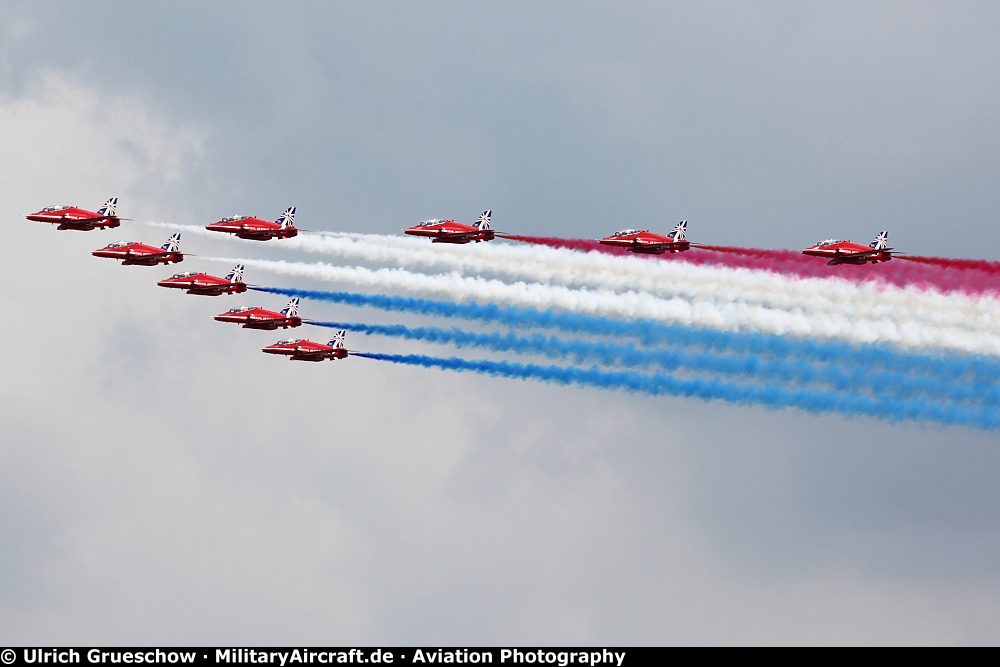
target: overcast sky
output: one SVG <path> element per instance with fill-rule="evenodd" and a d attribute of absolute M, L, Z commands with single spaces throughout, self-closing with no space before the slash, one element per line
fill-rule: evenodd
<path fill-rule="evenodd" d="M 154 288 L 170 269 L 117 266 L 88 252 L 115 239 L 163 243 L 168 231 L 125 223 L 115 232 L 60 232 L 22 217 L 48 204 L 70 203 L 93 209 L 115 194 L 124 217 L 202 225 L 237 212 L 274 219 L 291 204 L 305 229 L 391 233 L 430 216 L 467 220 L 492 207 L 495 227 L 509 232 L 593 238 L 630 225 L 665 231 L 685 217 L 694 241 L 794 249 L 833 235 L 866 242 L 884 228 L 896 248 L 918 254 L 998 259 L 1000 194 L 1000 7 L 996 3 L 846 2 L 424 2 L 420 3 L 88 2 L 7 0 L 0 7 L 0 302 L 0 420 L 0 644 L 996 644 L 1000 639 L 1000 455 L 996 434 L 519 382 L 352 360 L 317 365 L 286 363 L 257 351 L 281 336 L 217 324 L 210 316 L 244 302 L 281 308 L 278 296 L 192 297 Z M 309 302 L 304 316 L 386 322 L 401 317 Z M 198 254 L 234 253 L 225 241 L 184 238 L 185 250 Z M 351 347 L 403 351 L 400 342 L 354 336 Z M 224 270 L 190 258 L 181 268 Z"/>

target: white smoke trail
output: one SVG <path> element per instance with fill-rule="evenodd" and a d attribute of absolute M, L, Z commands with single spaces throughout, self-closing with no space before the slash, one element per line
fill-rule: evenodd
<path fill-rule="evenodd" d="M 241 262 L 252 268 L 279 274 L 385 290 L 441 294 L 457 302 L 480 300 L 541 309 L 557 309 L 623 319 L 646 319 L 730 331 L 757 331 L 766 333 L 841 339 L 859 343 L 886 342 L 906 348 L 939 348 L 979 354 L 1000 355 L 1000 337 L 990 332 L 907 320 L 895 321 L 876 310 L 870 313 L 848 313 L 831 310 L 777 308 L 767 305 L 717 301 L 709 298 L 659 297 L 645 292 L 580 289 L 520 281 L 508 283 L 499 280 L 462 276 L 456 273 L 427 275 L 400 269 L 375 269 L 324 264 L 251 259 L 202 257 L 207 260 L 229 263 Z"/>
<path fill-rule="evenodd" d="M 492 244 L 453 246 L 428 244 L 423 240 L 380 235 L 327 233 L 302 235 L 275 243 L 275 247 L 379 263 L 391 262 L 399 266 L 437 268 L 474 274 L 492 274 L 525 281 L 622 293 L 646 293 L 668 299 L 709 300 L 718 304 L 743 304 L 775 310 L 793 310 L 818 316 L 836 313 L 849 318 L 887 320 L 902 328 L 910 326 L 945 327 L 958 332 L 988 333 L 1000 336 L 1000 301 L 993 297 L 939 292 L 912 287 L 900 287 L 836 279 L 792 278 L 764 271 L 696 265 L 535 246 Z M 208 236 L 219 236 L 201 227 L 152 223 Z M 245 241 L 260 248 L 260 242 Z"/>
<path fill-rule="evenodd" d="M 759 270 L 698 265 L 636 257 L 627 257 L 538 246 L 479 246 L 428 248 L 425 242 L 419 247 L 409 239 L 372 235 L 345 235 L 341 237 L 303 240 L 302 248 L 347 258 L 382 262 L 391 261 L 403 267 L 424 266 L 476 274 L 490 273 L 509 276 L 514 279 L 577 287 L 622 291 L 646 292 L 666 298 L 711 299 L 717 302 L 755 304 L 778 309 L 800 309 L 820 313 L 834 309 L 845 314 L 863 317 L 873 312 L 896 321 L 910 321 L 963 328 L 970 325 L 1000 335 L 1000 301 L 993 297 L 975 297 L 912 287 L 905 288 L 832 278 L 794 278 Z"/>

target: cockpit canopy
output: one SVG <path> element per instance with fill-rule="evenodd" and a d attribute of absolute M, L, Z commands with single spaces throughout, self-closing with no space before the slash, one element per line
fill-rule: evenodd
<path fill-rule="evenodd" d="M 418 226 L 422 226 L 420 227 L 427 226 L 437 224 L 443 222 L 442 220 L 438 219 L 428 219 L 430 220 L 421 221 Z"/>
<path fill-rule="evenodd" d="M 229 310 L 228 313 L 240 313 L 254 310 L 258 307 L 254 306 L 245 306 L 241 307 L 237 307 Z"/>
<path fill-rule="evenodd" d="M 52 212 L 64 210 L 74 207 L 67 205 L 62 206 L 52 206 L 43 208 L 40 212 Z"/>
<path fill-rule="evenodd" d="M 106 248 L 110 249 L 124 247 L 137 244 L 133 241 L 119 241 L 121 242 L 116 242 L 108 244 Z"/>
<path fill-rule="evenodd" d="M 196 276 L 200 274 L 200 272 L 192 271 L 187 272 L 179 273 L 173 275 L 172 278 L 183 278 L 192 277 Z"/>
<path fill-rule="evenodd" d="M 235 216 L 226 217 L 221 220 L 221 222 L 234 222 L 247 219 L 251 216 L 244 215 L 240 216 L 233 215 Z"/>
<path fill-rule="evenodd" d="M 283 345 L 292 344 L 304 341 L 306 339 L 294 338 L 289 339 L 281 340 L 274 344 L 277 345 Z"/>
<path fill-rule="evenodd" d="M 823 247 L 840 243 L 848 242 L 846 240 L 828 239 L 819 242 L 815 245 L 818 247 Z"/>
<path fill-rule="evenodd" d="M 648 230 L 628 229 L 617 231 L 613 234 L 616 237 L 626 236 L 640 233 Z"/>

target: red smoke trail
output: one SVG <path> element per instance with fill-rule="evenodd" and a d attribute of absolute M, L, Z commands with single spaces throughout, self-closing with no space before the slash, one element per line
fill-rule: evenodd
<path fill-rule="evenodd" d="M 792 251 L 773 250 L 734 247 L 693 244 L 693 247 L 711 251 L 772 260 L 777 259 Z M 797 258 L 797 253 L 790 253 Z"/>
<path fill-rule="evenodd" d="M 943 292 L 958 291 L 974 295 L 1000 293 L 1000 284 L 995 280 L 1000 271 L 1000 263 L 977 260 L 954 260 L 906 256 L 907 262 L 898 262 L 904 256 L 898 256 L 888 263 L 857 265 L 845 264 L 830 266 L 821 258 L 806 256 L 797 251 L 715 246 L 693 246 L 694 252 L 639 255 L 615 247 L 605 246 L 594 240 L 523 236 L 504 236 L 512 240 L 580 251 L 643 257 L 653 260 L 673 261 L 699 265 L 760 270 L 803 278 L 838 278 L 861 282 L 883 283 L 900 287 L 915 287 L 919 289 L 932 289 Z"/>
<path fill-rule="evenodd" d="M 1000 262 L 994 262 L 983 260 L 953 259 L 949 258 L 930 257 L 910 255 L 896 255 L 894 259 L 961 270 L 987 272 L 993 274 L 1000 274 Z"/>
<path fill-rule="evenodd" d="M 557 248 L 562 248 L 586 252 L 596 251 L 609 254 L 624 255 L 632 254 L 622 248 L 601 245 L 598 241 L 586 239 L 567 239 L 552 237 L 543 237 L 512 235 L 498 235 L 506 239 L 541 245 Z"/>

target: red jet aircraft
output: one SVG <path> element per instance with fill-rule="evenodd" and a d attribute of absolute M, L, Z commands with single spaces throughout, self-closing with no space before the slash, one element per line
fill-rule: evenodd
<path fill-rule="evenodd" d="M 495 239 L 495 233 L 490 226 L 491 210 L 486 210 L 473 225 L 468 225 L 451 220 L 427 220 L 407 229 L 403 230 L 405 234 L 431 238 L 434 243 L 466 244 L 472 241 L 478 242 L 491 240 Z"/>
<path fill-rule="evenodd" d="M 345 346 L 345 330 L 340 330 L 327 344 L 323 344 L 303 339 L 286 339 L 261 349 L 265 353 L 289 356 L 289 360 L 309 361 L 318 362 L 327 359 L 331 360 L 342 359 L 349 356 L 349 351 Z"/>
<path fill-rule="evenodd" d="M 243 328 L 267 330 L 275 330 L 279 328 L 293 328 L 302 325 L 302 318 L 296 315 L 300 299 L 296 297 L 291 299 L 286 307 L 279 312 L 275 312 L 252 306 L 235 308 L 214 317 L 215 321 L 237 323 L 242 324 Z"/>
<path fill-rule="evenodd" d="M 244 265 L 239 264 L 227 275 L 225 279 L 199 272 L 190 272 L 180 273 L 158 282 L 159 286 L 170 288 L 184 289 L 189 294 L 216 296 L 226 293 L 241 293 L 247 291 L 247 286 L 242 279 Z"/>
<path fill-rule="evenodd" d="M 116 214 L 117 197 L 110 197 L 96 213 L 74 206 L 50 206 L 25 217 L 29 220 L 57 224 L 59 230 L 73 230 L 88 231 L 98 228 L 112 228 L 120 226 L 120 218 Z"/>
<path fill-rule="evenodd" d="M 862 265 L 868 263 L 875 263 L 888 261 L 892 259 L 892 248 L 887 247 L 887 232 L 883 231 L 867 246 L 845 240 L 828 239 L 803 250 L 802 253 L 808 255 L 829 258 L 828 265 L 849 264 Z"/>
<path fill-rule="evenodd" d="M 251 216 L 234 216 L 228 217 L 207 226 L 208 230 L 235 234 L 239 238 L 264 241 L 275 238 L 285 239 L 297 236 L 298 230 L 293 226 L 295 210 L 294 206 L 289 208 L 274 222 L 268 221 Z"/>
<path fill-rule="evenodd" d="M 153 266 L 161 263 L 165 264 L 182 262 L 184 255 L 179 251 L 180 233 L 175 233 L 159 248 L 136 242 L 127 241 L 112 243 L 101 249 L 92 252 L 92 256 L 118 259 L 122 260 L 122 265 L 136 265 Z"/>
<path fill-rule="evenodd" d="M 613 235 L 600 240 L 600 244 L 624 248 L 630 252 L 646 254 L 662 254 L 667 252 L 676 253 L 690 250 L 690 242 L 685 240 L 687 221 L 680 221 L 667 236 L 662 235 L 643 230 L 628 229 L 615 232 Z"/>

